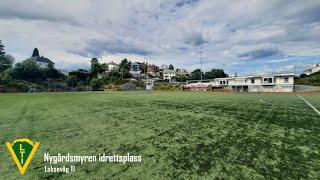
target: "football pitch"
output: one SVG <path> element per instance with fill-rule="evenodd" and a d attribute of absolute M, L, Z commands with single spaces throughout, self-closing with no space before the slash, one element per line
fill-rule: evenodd
<path fill-rule="evenodd" d="M 18 179 L 22 178 L 5 145 L 6 140 L 12 141 L 23 136 L 40 143 L 39 148 L 31 162 L 23 178 L 28 179 L 200 179 L 229 178 L 248 179 L 320 179 L 320 116 L 295 94 L 263 94 L 180 92 L 154 92 L 150 93 L 136 92 L 81 92 L 77 93 L 46 93 L 24 94 L 0 94 L 0 173 L 1 179 Z M 76 163 L 76 172 L 69 174 L 44 172 L 43 152 L 52 154 L 63 153 L 86 155 L 97 155 L 102 153 L 113 154 L 129 154 L 142 156 L 142 163 L 86 163 L 82 164 Z M 311 103 L 314 107 L 320 110 L 320 94 L 302 94 L 301 96 Z"/>

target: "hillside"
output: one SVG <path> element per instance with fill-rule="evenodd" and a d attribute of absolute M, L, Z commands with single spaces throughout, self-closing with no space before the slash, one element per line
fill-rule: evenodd
<path fill-rule="evenodd" d="M 318 72 L 316 73 L 310 74 L 310 75 L 303 78 L 299 78 L 295 80 L 295 84 L 301 85 L 305 85 L 320 86 L 320 72 Z"/>

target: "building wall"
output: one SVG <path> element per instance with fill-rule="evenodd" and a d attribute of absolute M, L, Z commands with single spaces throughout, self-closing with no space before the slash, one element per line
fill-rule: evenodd
<path fill-rule="evenodd" d="M 320 70 L 320 66 L 316 67 L 311 70 L 311 73 L 319 72 Z"/>
<path fill-rule="evenodd" d="M 176 76 L 176 73 L 164 73 L 163 75 L 163 79 L 166 80 L 167 80 L 171 81 L 172 77 Z"/>
<path fill-rule="evenodd" d="M 294 79 L 294 75 L 284 75 L 280 76 L 272 76 L 252 77 L 248 76 L 244 77 L 219 78 L 218 78 L 214 80 L 210 80 L 209 82 L 202 82 L 201 85 L 206 86 L 220 87 L 223 90 L 251 92 L 293 92 Z M 185 86 L 189 88 L 192 87 L 197 87 L 199 83 L 190 83 L 192 84 L 188 84 Z M 270 83 L 268 78 L 269 78 L 273 79 Z M 267 81 L 263 80 L 267 77 Z"/>
<path fill-rule="evenodd" d="M 48 63 L 42 62 L 38 62 L 37 60 L 37 64 L 42 68 L 49 66 L 48 65 Z"/>
<path fill-rule="evenodd" d="M 293 85 L 276 85 L 274 86 L 249 86 L 249 87 L 248 91 L 251 92 L 293 92 Z"/>
<path fill-rule="evenodd" d="M 119 66 L 110 64 L 108 66 L 108 70 L 110 71 L 117 68 Z"/>
<path fill-rule="evenodd" d="M 292 76 L 288 77 L 275 77 L 275 84 L 293 84 L 294 82 L 294 77 Z M 284 80 L 287 78 L 288 78 L 288 81 Z"/>

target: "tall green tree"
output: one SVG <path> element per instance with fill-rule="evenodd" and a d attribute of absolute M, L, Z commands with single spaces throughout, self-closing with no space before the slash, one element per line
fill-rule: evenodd
<path fill-rule="evenodd" d="M 200 69 L 195 69 L 195 70 L 191 72 L 190 77 L 191 80 L 200 80 L 201 78 L 201 73 L 202 75 L 203 76 L 204 76 L 203 71 L 202 73 Z"/>
<path fill-rule="evenodd" d="M 223 69 L 212 69 L 212 70 L 205 73 L 204 76 L 205 79 L 212 79 L 219 78 L 223 78 L 228 76 L 224 71 Z"/>
<path fill-rule="evenodd" d="M 90 80 L 90 85 L 93 91 L 101 90 L 103 84 L 102 80 L 96 78 L 92 78 L 91 82 Z"/>
<path fill-rule="evenodd" d="M 43 72 L 44 78 L 55 79 L 56 79 L 63 76 L 58 70 L 54 68 L 54 64 L 53 63 L 49 63 L 47 67 L 43 69 Z"/>
<path fill-rule="evenodd" d="M 39 52 L 37 48 L 36 47 L 33 51 L 31 58 L 32 57 L 39 57 Z"/>
<path fill-rule="evenodd" d="M 170 64 L 168 69 L 170 70 L 174 70 L 174 66 L 171 64 Z"/>
<path fill-rule="evenodd" d="M 92 58 L 91 61 L 91 73 L 93 77 L 97 77 L 98 73 L 101 73 L 102 72 L 102 68 L 100 63 L 99 62 L 97 58 Z"/>
<path fill-rule="evenodd" d="M 69 75 L 66 79 L 67 85 L 70 87 L 76 87 L 77 83 L 77 77 L 74 75 Z"/>
<path fill-rule="evenodd" d="M 144 74 L 142 73 L 147 73 L 148 63 L 146 62 L 140 64 L 141 73 Z"/>
<path fill-rule="evenodd" d="M 11 67 L 12 67 L 13 64 L 15 60 L 14 57 L 8 54 L 4 55 L 0 55 L 0 72 L 2 72 L 7 69 Z"/>
<path fill-rule="evenodd" d="M 79 70 L 69 72 L 69 76 L 74 76 L 78 79 L 76 80 L 82 83 L 82 84 L 89 85 L 89 84 L 91 80 L 91 76 L 90 72 L 82 69 L 77 69 Z"/>
<path fill-rule="evenodd" d="M 3 46 L 1 39 L 0 41 L 0 55 L 4 55 L 5 54 L 4 49 L 4 44 Z"/>
<path fill-rule="evenodd" d="M 33 81 L 38 79 L 42 79 L 43 77 L 43 72 L 39 65 L 34 60 L 30 59 L 17 63 L 13 69 L 9 72 L 12 78 L 13 77 L 15 79 L 20 79 Z"/>
<path fill-rule="evenodd" d="M 131 76 L 129 72 L 130 70 L 130 66 L 131 62 L 129 61 L 125 58 L 126 59 L 123 59 L 119 65 L 119 70 L 123 78 L 130 78 Z"/>

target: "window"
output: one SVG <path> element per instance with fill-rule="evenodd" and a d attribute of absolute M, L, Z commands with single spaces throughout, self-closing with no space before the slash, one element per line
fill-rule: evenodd
<path fill-rule="evenodd" d="M 264 78 L 264 83 L 272 83 L 272 78 Z"/>
<path fill-rule="evenodd" d="M 268 78 L 268 83 L 272 83 L 272 78 Z"/>
<path fill-rule="evenodd" d="M 289 83 L 289 78 L 287 77 L 285 77 L 284 81 L 285 83 Z"/>
<path fill-rule="evenodd" d="M 255 80 L 253 79 L 251 79 L 251 84 L 254 84 L 255 82 Z"/>

